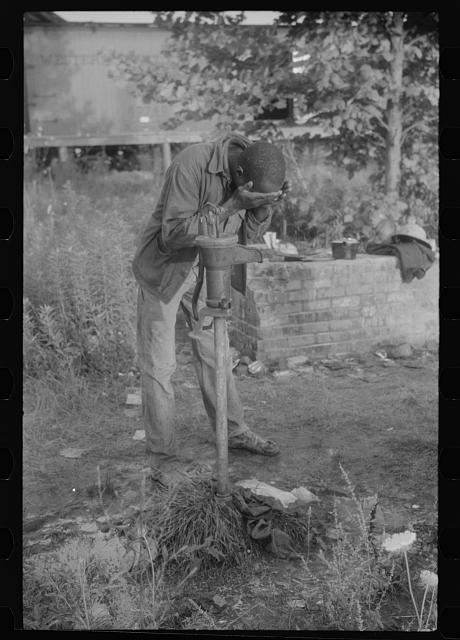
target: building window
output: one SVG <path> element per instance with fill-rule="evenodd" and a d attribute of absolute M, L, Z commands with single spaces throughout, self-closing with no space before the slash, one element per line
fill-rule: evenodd
<path fill-rule="evenodd" d="M 267 107 L 263 109 L 262 113 L 256 116 L 255 120 L 293 120 L 293 99 L 288 97 L 285 101 L 286 106 L 281 108 L 274 108 L 270 109 Z M 278 102 L 278 99 L 274 99 L 272 103 Z"/>

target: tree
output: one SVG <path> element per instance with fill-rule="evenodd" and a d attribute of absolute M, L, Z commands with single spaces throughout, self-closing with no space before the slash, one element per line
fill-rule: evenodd
<path fill-rule="evenodd" d="M 430 135 L 434 141 L 437 137 L 437 52 L 436 48 L 437 16 L 433 13 L 428 14 L 395 12 L 298 12 L 282 14 L 280 23 L 289 25 L 299 53 L 309 55 L 301 74 L 310 87 L 300 97 L 303 109 L 314 108 L 315 118 L 326 124 L 330 132 L 338 137 L 335 152 L 342 156 L 352 170 L 370 155 L 383 161 L 385 195 L 399 196 L 401 177 L 401 156 L 403 144 L 410 132 Z M 354 158 L 345 152 L 348 145 L 355 149 Z"/>
<path fill-rule="evenodd" d="M 185 17 L 177 17 L 175 12 L 159 12 L 155 21 L 157 26 L 168 28 L 172 34 L 170 44 L 164 51 L 164 60 L 157 62 L 153 69 L 150 59 L 133 56 L 118 58 L 119 68 L 133 83 L 146 102 L 154 100 L 168 103 L 171 109 L 171 117 L 166 125 L 172 128 L 185 120 L 209 118 L 217 128 L 250 123 L 258 113 L 279 96 L 279 87 L 285 76 L 290 64 L 290 45 L 276 27 L 254 27 L 241 25 L 243 12 L 234 19 L 223 12 L 187 12 Z"/>
<path fill-rule="evenodd" d="M 297 114 L 308 116 L 311 123 L 320 123 L 329 137 L 331 153 L 335 161 L 347 167 L 350 175 L 373 160 L 383 169 L 375 176 L 376 186 L 383 190 L 386 205 L 374 216 L 373 223 L 386 214 L 398 219 L 408 205 L 400 201 L 401 194 L 408 198 L 406 183 L 423 190 L 417 174 L 429 148 L 433 158 L 437 137 L 437 13 L 416 12 L 284 12 L 276 25 L 261 27 L 242 26 L 243 14 L 231 19 L 225 12 L 188 12 L 178 19 L 175 12 L 159 12 L 155 23 L 172 31 L 171 43 L 165 52 L 166 63 L 155 68 L 138 60 L 125 60 L 123 71 L 135 84 L 145 100 L 159 100 L 169 103 L 172 115 L 168 125 L 173 127 L 183 120 L 209 118 L 216 127 L 235 127 L 247 133 L 255 126 L 255 118 L 263 109 L 281 106 L 283 98 L 294 98 Z M 437 172 L 435 167 L 425 167 L 425 171 Z"/>

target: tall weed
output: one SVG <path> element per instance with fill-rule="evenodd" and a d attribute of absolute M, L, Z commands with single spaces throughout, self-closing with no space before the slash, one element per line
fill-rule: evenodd
<path fill-rule="evenodd" d="M 67 372 L 72 369 L 77 373 L 109 373 L 132 362 L 135 351 L 135 328 L 136 284 L 130 268 L 135 246 L 135 234 L 114 206 L 101 211 L 86 194 L 77 193 L 68 181 L 57 195 L 37 183 L 26 186 L 24 199 L 25 219 L 24 244 L 25 249 L 24 268 L 24 357 L 26 373 L 34 374 L 46 370 Z M 44 191 L 50 198 L 45 208 Z"/>
<path fill-rule="evenodd" d="M 323 566 L 324 571 L 321 578 L 313 574 L 305 563 L 305 567 L 309 576 L 319 588 L 324 622 L 328 628 L 343 630 L 380 630 L 384 628 L 381 615 L 382 606 L 393 587 L 395 580 L 395 565 L 384 554 L 373 531 L 375 514 L 372 509 L 369 516 L 365 514 L 361 500 L 357 496 L 346 472 L 340 464 L 340 469 L 345 479 L 350 497 L 354 505 L 352 513 L 353 526 L 351 531 L 339 518 L 337 508 L 334 508 L 334 541 L 327 553 L 321 549 L 318 556 Z"/>

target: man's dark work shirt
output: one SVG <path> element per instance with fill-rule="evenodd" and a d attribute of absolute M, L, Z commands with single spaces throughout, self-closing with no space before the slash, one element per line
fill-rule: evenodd
<path fill-rule="evenodd" d="M 250 140 L 237 134 L 225 134 L 216 141 L 191 145 L 177 155 L 166 172 L 164 182 L 156 208 L 141 236 L 139 245 L 132 264 L 134 274 L 140 286 L 158 297 L 167 304 L 184 282 L 197 257 L 198 250 L 194 243 L 195 238 L 202 231 L 199 219 L 206 210 L 205 203 L 221 205 L 230 197 L 232 190 L 227 155 L 228 145 L 234 144 L 244 148 L 251 144 Z M 247 236 L 250 241 L 265 232 L 271 221 L 271 210 L 267 207 L 267 217 L 260 223 L 252 212 L 242 210 L 229 217 L 220 231 L 237 234 L 245 218 Z"/>

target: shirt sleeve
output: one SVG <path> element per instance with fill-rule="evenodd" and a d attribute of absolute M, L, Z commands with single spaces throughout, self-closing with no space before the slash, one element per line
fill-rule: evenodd
<path fill-rule="evenodd" d="M 265 210 L 266 217 L 259 221 L 256 217 L 254 213 L 257 210 L 248 210 L 246 217 L 247 239 L 251 241 L 254 241 L 258 239 L 262 240 L 262 236 L 270 227 L 273 211 L 272 207 L 268 206 L 258 207 L 257 211 Z"/>
<path fill-rule="evenodd" d="M 200 191 L 200 179 L 199 172 L 191 165 L 180 163 L 173 163 L 167 171 L 161 197 L 162 205 L 162 243 L 166 251 L 172 251 L 187 247 L 193 246 L 195 238 L 200 232 L 199 220 L 201 216 L 199 195 Z"/>

